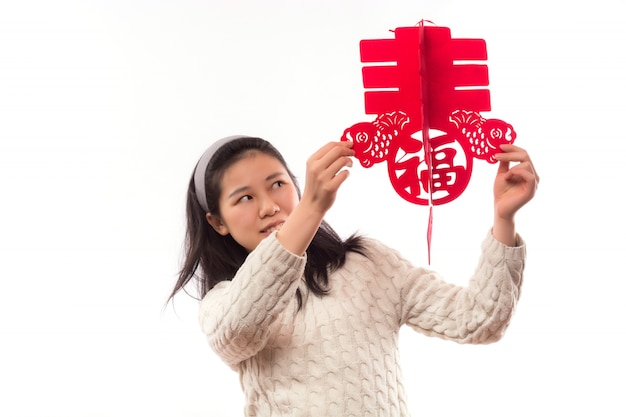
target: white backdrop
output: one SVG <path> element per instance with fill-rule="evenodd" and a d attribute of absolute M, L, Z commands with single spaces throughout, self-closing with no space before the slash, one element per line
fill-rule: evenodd
<path fill-rule="evenodd" d="M 539 195 L 518 215 L 518 229 L 527 242 L 529 255 L 522 300 L 505 339 L 490 346 L 461 346 L 404 331 L 400 340 L 410 407 L 414 416 L 445 416 L 476 413 L 483 416 L 580 415 L 625 416 L 623 399 L 626 343 L 624 324 L 624 220 L 623 185 L 626 37 L 620 0 L 578 3 L 562 1 L 351 1 L 101 0 L 28 0 L 0 2 L 0 279 L 0 415 L 17 417 L 242 416 L 242 399 L 238 379 L 208 348 L 196 320 L 197 302 L 182 294 L 164 311 L 163 304 L 176 278 L 184 232 L 184 202 L 188 178 L 198 157 L 213 139 L 238 133 L 262 136 L 277 144 L 303 182 L 305 158 L 325 142 L 338 139 L 346 126 L 373 119 L 364 114 L 358 40 L 391 37 L 389 30 L 426 19 L 451 28 L 453 36 L 486 39 L 493 111 L 487 116 L 505 119 L 518 130 L 518 144 L 529 149 L 542 179 Z M 368 170 L 355 166 L 327 220 L 344 236 L 357 230 L 385 241 L 417 264 L 426 264 L 426 208 L 405 203 L 392 190 L 383 165 Z M 456 202 L 435 208 L 432 267 L 462 284 L 472 271 L 491 220 L 491 183 L 496 166 L 477 162 L 470 186 Z"/>

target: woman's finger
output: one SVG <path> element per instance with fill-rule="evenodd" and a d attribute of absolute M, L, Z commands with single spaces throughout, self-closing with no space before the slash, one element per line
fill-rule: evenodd
<path fill-rule="evenodd" d="M 316 151 L 310 158 L 312 160 L 316 160 L 320 161 L 325 159 L 329 161 L 328 166 L 338 155 L 343 154 L 353 156 L 355 152 L 352 150 L 353 142 L 340 141 L 342 142 L 330 142 L 326 144 Z M 333 154 L 336 157 L 332 157 Z"/>
<path fill-rule="evenodd" d="M 519 164 L 526 164 L 527 170 L 528 169 L 535 174 L 537 184 L 539 181 L 539 176 L 528 153 L 524 148 L 511 144 L 502 144 L 500 147 L 503 152 L 495 155 L 496 160 L 500 161 L 499 172 L 500 173 L 506 172 L 509 168 L 511 162 L 519 162 Z"/>

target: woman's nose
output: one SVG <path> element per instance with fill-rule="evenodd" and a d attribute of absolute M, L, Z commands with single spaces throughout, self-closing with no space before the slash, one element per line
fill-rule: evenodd
<path fill-rule="evenodd" d="M 259 214 L 261 218 L 268 216 L 271 216 L 280 211 L 280 209 L 278 205 L 272 198 L 267 197 L 262 200 Z"/>

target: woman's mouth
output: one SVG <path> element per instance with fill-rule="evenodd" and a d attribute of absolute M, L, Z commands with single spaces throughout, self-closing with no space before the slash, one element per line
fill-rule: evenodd
<path fill-rule="evenodd" d="M 282 226 L 283 223 L 279 223 L 279 224 L 271 226 L 263 230 L 262 229 L 262 233 L 270 234 L 274 232 L 275 231 L 279 231 Z"/>

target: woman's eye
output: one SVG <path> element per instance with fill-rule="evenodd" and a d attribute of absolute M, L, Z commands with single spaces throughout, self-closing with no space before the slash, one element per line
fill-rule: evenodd
<path fill-rule="evenodd" d="M 243 196 L 237 201 L 242 202 L 243 202 L 251 200 L 252 197 L 249 195 L 245 195 Z"/>
<path fill-rule="evenodd" d="M 273 185 L 272 184 L 273 188 L 279 188 L 283 186 L 284 184 L 284 182 L 282 181 L 276 181 Z"/>

